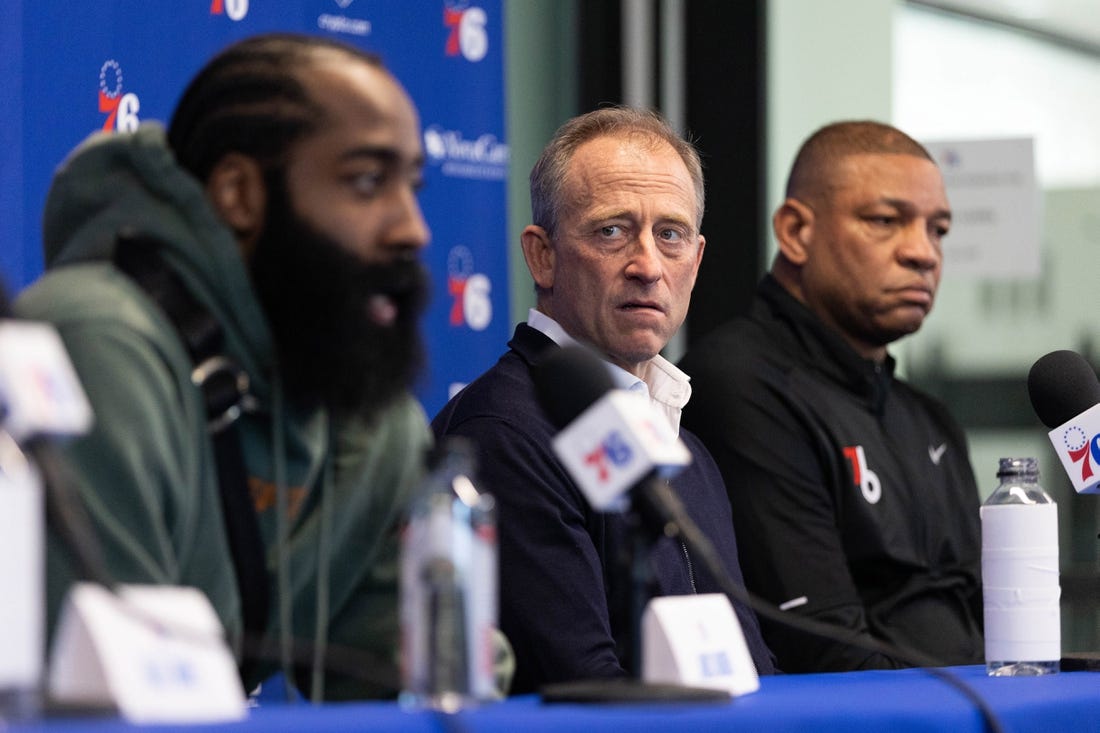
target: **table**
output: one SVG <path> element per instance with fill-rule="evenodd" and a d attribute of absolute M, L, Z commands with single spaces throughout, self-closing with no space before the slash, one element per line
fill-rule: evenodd
<path fill-rule="evenodd" d="M 424 711 L 406 712 L 395 704 L 378 702 L 284 705 L 267 705 L 253 710 L 246 722 L 199 727 L 159 726 L 147 730 L 224 733 L 362 731 L 373 733 L 532 733 L 569 731 L 606 733 L 652 731 L 699 733 L 739 731 L 792 732 L 857 731 L 861 733 L 919 731 L 979 732 L 987 729 L 977 708 L 961 692 L 921 669 L 798 675 L 784 675 L 762 678 L 760 690 L 727 703 L 690 705 L 676 704 L 612 705 L 544 704 L 535 696 L 519 697 L 450 716 Z M 1100 674 L 1093 672 L 1068 672 L 1040 678 L 988 678 L 980 665 L 945 669 L 970 687 L 991 707 L 1005 732 L 1031 732 L 1100 731 Z M 11 733 L 109 733 L 140 730 L 113 719 L 70 720 L 50 719 L 38 723 L 10 726 Z"/>

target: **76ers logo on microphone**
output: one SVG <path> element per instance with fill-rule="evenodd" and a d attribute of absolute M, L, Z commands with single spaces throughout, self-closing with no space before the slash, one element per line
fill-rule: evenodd
<path fill-rule="evenodd" d="M 614 430 L 605 436 L 596 449 L 585 455 L 584 463 L 595 469 L 598 482 L 606 482 L 610 479 L 612 466 L 620 468 L 630 463 L 634 454 L 630 445 L 618 430 Z"/>
<path fill-rule="evenodd" d="M 1070 426 L 1063 435 L 1063 440 L 1068 454 L 1073 464 L 1081 462 L 1081 478 L 1085 483 L 1094 476 L 1093 461 L 1100 467 L 1100 434 L 1095 435 L 1089 440 L 1085 431 L 1077 426 Z"/>
<path fill-rule="evenodd" d="M 140 102 L 136 94 L 130 93 L 123 94 L 123 73 L 120 65 L 115 59 L 109 59 L 102 64 L 99 74 L 98 110 L 108 115 L 101 129 L 108 131 L 130 132 L 137 129 L 140 121 L 137 114 L 140 109 Z"/>
<path fill-rule="evenodd" d="M 876 473 L 867 466 L 864 450 L 862 446 L 849 446 L 843 448 L 844 455 L 852 465 L 854 483 L 860 490 L 865 500 L 870 504 L 876 504 L 881 498 L 882 490 L 880 480 Z"/>

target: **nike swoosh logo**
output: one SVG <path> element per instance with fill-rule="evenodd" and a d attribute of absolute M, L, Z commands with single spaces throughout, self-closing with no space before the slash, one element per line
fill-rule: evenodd
<path fill-rule="evenodd" d="M 928 454 L 930 459 L 934 465 L 939 465 L 947 447 L 946 442 L 935 447 L 930 445 L 928 448 Z"/>

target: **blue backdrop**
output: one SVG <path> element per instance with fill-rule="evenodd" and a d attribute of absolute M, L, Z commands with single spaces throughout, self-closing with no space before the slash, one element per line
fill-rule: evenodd
<path fill-rule="evenodd" d="M 9 289 L 18 291 L 42 272 L 40 214 L 53 170 L 74 146 L 96 129 L 127 130 L 144 120 L 168 120 L 184 85 L 210 56 L 236 38 L 273 30 L 299 31 L 334 37 L 380 54 L 419 106 L 427 164 L 421 202 L 434 237 L 425 257 L 433 278 L 433 301 L 423 324 L 431 366 L 417 392 L 430 416 L 443 405 L 453 385 L 466 383 L 494 362 L 509 334 L 506 239 L 506 187 L 508 148 L 504 127 L 502 0 L 78 0 L 0 0 L 0 157 L 0 273 Z"/>

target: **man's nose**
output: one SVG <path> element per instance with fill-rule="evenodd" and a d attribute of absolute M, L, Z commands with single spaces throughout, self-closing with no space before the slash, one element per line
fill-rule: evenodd
<path fill-rule="evenodd" d="M 646 283 L 652 283 L 657 281 L 661 278 L 663 270 L 658 246 L 651 232 L 643 231 L 631 245 L 630 258 L 627 264 L 626 273 L 628 277 L 638 279 Z"/>
<path fill-rule="evenodd" d="M 397 246 L 414 249 L 418 251 L 426 247 L 430 240 L 431 236 L 430 230 L 423 215 L 415 190 L 411 186 L 403 187 L 399 197 L 397 214 L 389 230 L 387 238 L 391 246 Z"/>
<path fill-rule="evenodd" d="M 928 270 L 933 269 L 939 265 L 942 259 L 942 252 L 938 236 L 935 229 L 931 225 L 917 220 L 904 231 L 904 240 L 899 249 L 899 258 L 905 265 L 921 270 Z"/>

